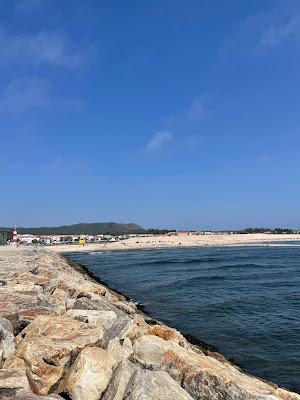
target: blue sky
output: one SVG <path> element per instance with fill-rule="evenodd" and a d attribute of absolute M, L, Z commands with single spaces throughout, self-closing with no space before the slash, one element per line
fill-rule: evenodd
<path fill-rule="evenodd" d="M 1 192 L 0 225 L 38 226 L 103 221 L 135 222 L 147 227 L 218 229 L 236 229 L 249 226 L 285 226 L 300 228 L 299 202 L 300 198 L 299 134 L 300 122 L 300 2 L 269 0 L 204 0 L 102 1 L 14 0 L 0 3 L 0 188 Z"/>

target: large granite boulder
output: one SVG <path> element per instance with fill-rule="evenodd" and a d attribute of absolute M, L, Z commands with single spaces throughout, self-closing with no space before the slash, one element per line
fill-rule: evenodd
<path fill-rule="evenodd" d="M 0 317 L 0 366 L 2 366 L 2 362 L 14 353 L 15 349 L 15 343 L 12 323 L 8 320 L 4 318 Z"/>
<path fill-rule="evenodd" d="M 67 373 L 66 376 L 60 384 L 56 392 L 60 394 L 64 397 L 67 396 L 73 400 L 96 400 L 100 399 L 108 384 L 112 375 L 113 361 L 109 355 L 108 352 L 100 348 L 94 347 L 88 347 L 81 351 L 81 352 Z"/>
<path fill-rule="evenodd" d="M 139 369 L 137 369 L 132 375 L 127 386 L 125 393 L 124 400 L 192 400 L 192 397 L 177 383 L 165 372 L 161 371 L 150 371 Z M 205 400 L 205 397 L 201 398 Z"/>
<path fill-rule="evenodd" d="M 105 350 L 108 346 L 110 341 L 115 338 L 122 339 L 126 339 L 124 338 L 128 335 L 132 328 L 134 324 L 133 320 L 126 316 L 117 319 L 117 320 L 105 333 L 101 342 L 101 347 L 105 348 Z"/>
<path fill-rule="evenodd" d="M 128 358 L 132 355 L 133 351 L 133 346 L 131 340 L 127 337 L 123 339 L 120 339 L 116 337 L 110 341 L 107 347 L 107 350 L 114 361 L 115 365 L 120 364 L 118 363 Z"/>
<path fill-rule="evenodd" d="M 118 317 L 124 316 L 124 312 L 115 306 L 113 304 L 102 298 L 93 299 L 89 299 L 85 297 L 80 297 L 82 298 L 77 299 L 73 307 L 74 309 L 91 310 L 109 311 L 113 311 Z"/>
<path fill-rule="evenodd" d="M 137 308 L 135 304 L 131 302 L 127 301 L 119 301 L 115 303 L 114 304 L 114 305 L 125 313 L 129 314 L 133 314 L 137 312 Z"/>
<path fill-rule="evenodd" d="M 256 378 L 243 373 L 233 366 L 228 363 L 222 363 L 211 357 L 185 349 L 173 341 L 168 341 L 156 336 L 149 335 L 138 338 L 134 345 L 134 360 L 144 367 L 154 370 L 161 370 L 165 371 L 174 379 L 181 384 L 184 389 L 195 399 L 230 400 L 244 399 L 245 400 L 273 400 L 279 398 L 285 398 L 278 392 L 276 393 L 277 388 Z"/>
<path fill-rule="evenodd" d="M 7 397 L 13 397 L 18 394 L 22 394 L 30 391 L 29 383 L 26 375 L 26 371 L 23 369 L 14 369 L 10 370 L 4 369 L 0 369 L 0 399 Z"/>
<path fill-rule="evenodd" d="M 39 316 L 22 332 L 22 336 L 17 345 L 16 352 L 4 362 L 4 367 L 9 368 L 26 367 L 27 375 L 35 392 L 39 394 L 47 394 L 50 390 L 59 380 L 62 376 L 66 368 L 81 349 L 88 345 L 92 345 L 99 341 L 103 336 L 103 330 L 70 318 L 64 317 L 51 317 Z"/>
<path fill-rule="evenodd" d="M 139 367 L 134 364 L 127 359 L 120 362 L 114 371 L 112 378 L 101 400 L 123 400 L 128 383 L 132 375 Z"/>
<path fill-rule="evenodd" d="M 72 309 L 67 311 L 64 315 L 69 317 L 83 322 L 87 322 L 91 325 L 95 326 L 99 326 L 106 330 L 110 328 L 117 319 L 117 315 L 112 311 L 87 310 L 79 309 Z"/>

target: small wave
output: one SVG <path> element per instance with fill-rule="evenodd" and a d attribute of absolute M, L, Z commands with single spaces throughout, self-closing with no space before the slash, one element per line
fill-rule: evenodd
<path fill-rule="evenodd" d="M 269 247 L 300 247 L 300 244 L 268 244 Z"/>
<path fill-rule="evenodd" d="M 151 265 L 175 264 L 185 264 L 183 265 L 190 264 L 196 264 L 205 263 L 216 262 L 220 262 L 225 260 L 228 261 L 228 259 L 216 258 L 211 257 L 211 258 L 205 257 L 207 258 L 203 258 L 187 259 L 189 260 L 183 259 L 169 259 L 162 260 L 160 259 L 151 261 L 139 262 L 137 263 L 142 266 Z"/>
<path fill-rule="evenodd" d="M 253 269 L 258 268 L 263 268 L 267 267 L 265 265 L 250 263 L 246 264 L 242 264 L 222 265 L 214 268 L 217 269 L 227 270 L 234 269 L 245 269 L 249 268 Z"/>
<path fill-rule="evenodd" d="M 96 255 L 104 253 L 101 251 L 96 251 L 94 252 L 90 252 L 87 254 L 92 255 Z"/>

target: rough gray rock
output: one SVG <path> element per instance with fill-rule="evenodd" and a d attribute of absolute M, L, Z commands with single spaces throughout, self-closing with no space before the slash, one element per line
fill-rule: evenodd
<path fill-rule="evenodd" d="M 120 362 L 116 368 L 114 372 L 111 380 L 101 400 L 123 400 L 127 385 L 133 373 L 139 368 L 134 364 L 128 360 L 123 360 L 125 361 Z"/>
<path fill-rule="evenodd" d="M 137 307 L 132 303 L 128 301 L 119 301 L 115 303 L 116 308 L 117 307 L 125 313 L 129 314 L 133 314 L 137 312 Z"/>
<path fill-rule="evenodd" d="M 50 394 L 45 396 L 38 396 L 32 393 L 28 392 L 28 393 L 19 394 L 15 396 L 11 397 L 3 396 L 5 397 L 0 397 L 1 400 L 44 400 L 62 400 L 64 399 L 60 396 L 54 394 Z"/>
<path fill-rule="evenodd" d="M 24 338 L 21 337 L 17 345 L 16 352 L 4 362 L 4 367 L 10 369 L 19 368 L 23 365 L 24 370 L 26 367 L 26 373 L 35 392 L 42 395 L 48 394 L 51 389 L 62 377 L 69 364 L 76 353 L 87 346 L 97 343 L 103 337 L 103 330 L 99 327 L 93 327 L 79 321 L 64 317 L 51 317 L 39 316 L 26 329 L 26 333 Z"/>
<path fill-rule="evenodd" d="M 115 338 L 111 340 L 110 341 L 108 345 L 107 350 L 114 361 L 116 365 L 123 360 L 128 358 L 132 355 L 133 351 L 132 341 L 127 337 L 124 339 Z"/>
<path fill-rule="evenodd" d="M 8 320 L 4 318 L 0 317 L 0 330 L 5 330 L 11 333 L 13 333 L 13 327 L 12 323 Z"/>
<path fill-rule="evenodd" d="M 13 397 L 17 395 L 17 394 L 21 394 L 30 390 L 28 381 L 25 370 L 18 369 L 12 370 L 0 369 L 0 399 L 5 396 L 8 397 Z"/>
<path fill-rule="evenodd" d="M 87 310 L 77 309 L 72 309 L 67 311 L 64 315 L 83 322 L 87 322 L 93 326 L 99 326 L 106 330 L 110 328 L 117 319 L 117 315 L 112 311 Z"/>
<path fill-rule="evenodd" d="M 134 325 L 133 320 L 126 316 L 118 318 L 118 319 L 108 330 L 104 335 L 100 343 L 101 343 L 101 347 L 105 348 L 106 349 L 107 348 L 110 341 L 115 338 L 121 339 L 125 339 L 126 335 Z"/>
<path fill-rule="evenodd" d="M 177 383 L 165 372 L 161 371 L 156 371 L 156 372 L 139 369 L 135 371 L 130 379 L 125 392 L 124 400 L 192 400 L 192 397 Z"/>
<path fill-rule="evenodd" d="M 15 350 L 15 346 L 12 323 L 8 320 L 4 318 L 0 317 L 0 349 L 2 357 L 0 363 L 1 364 L 2 364 L 2 360 L 6 359 L 13 354 Z"/>
<path fill-rule="evenodd" d="M 150 369 L 166 371 L 171 377 L 182 384 L 183 388 L 195 399 L 230 400 L 235 400 L 239 399 L 248 400 L 272 400 L 276 399 L 275 393 L 276 388 L 258 379 L 243 373 L 229 364 L 224 364 L 213 358 L 186 350 L 173 341 L 167 341 L 155 336 L 149 335 L 140 337 L 135 343 L 134 348 L 134 356 L 135 360 L 145 367 Z"/>
<path fill-rule="evenodd" d="M 85 297 L 81 297 L 75 301 L 73 308 L 76 309 L 91 310 L 112 311 L 119 317 L 124 316 L 124 312 L 119 309 L 112 304 L 105 300 L 100 298 L 96 299 L 89 299 Z"/>

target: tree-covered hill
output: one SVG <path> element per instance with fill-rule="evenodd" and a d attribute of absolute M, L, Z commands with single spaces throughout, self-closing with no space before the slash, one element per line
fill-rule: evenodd
<path fill-rule="evenodd" d="M 18 233 L 24 234 L 28 233 L 38 235 L 45 235 L 56 234 L 67 235 L 88 234 L 92 235 L 103 234 L 125 234 L 142 233 L 147 231 L 137 224 L 130 223 L 124 224 L 125 223 L 105 222 L 101 223 L 82 223 L 71 225 L 60 226 L 54 227 L 32 227 L 27 228 L 23 227 L 18 227 L 17 229 Z M 12 231 L 14 228 L 0 228 L 2 230 Z"/>

